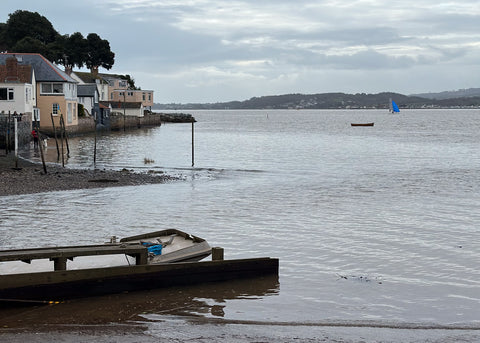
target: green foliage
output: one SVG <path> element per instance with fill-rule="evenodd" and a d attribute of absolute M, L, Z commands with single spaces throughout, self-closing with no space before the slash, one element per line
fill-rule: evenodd
<path fill-rule="evenodd" d="M 63 64 L 68 67 L 78 66 L 79 68 L 83 66 L 87 59 L 87 42 L 83 36 L 80 32 L 76 32 L 65 39 L 64 48 L 64 57 L 65 59 Z"/>
<path fill-rule="evenodd" d="M 78 103 L 78 117 L 84 117 L 86 116 L 84 106 L 82 104 Z"/>
<path fill-rule="evenodd" d="M 44 44 L 40 41 L 29 36 L 23 38 L 19 41 L 13 46 L 12 50 L 19 53 L 36 53 L 45 54 L 46 50 L 46 48 Z"/>
<path fill-rule="evenodd" d="M 24 38 L 29 37 L 39 41 L 45 45 L 54 41 L 58 35 L 58 33 L 53 27 L 48 19 L 36 12 L 31 12 L 22 10 L 18 10 L 8 16 L 9 18 L 6 24 L 5 37 L 7 47 L 13 47 L 18 42 Z"/>
<path fill-rule="evenodd" d="M 110 46 L 108 40 L 102 40 L 98 35 L 94 33 L 90 33 L 87 37 L 86 42 L 87 47 L 86 60 L 86 66 L 91 69 L 98 69 L 100 66 L 108 70 L 112 68 L 114 61 L 115 54 L 110 50 Z"/>
<path fill-rule="evenodd" d="M 6 42 L 5 33 L 7 25 L 4 23 L 0 23 L 0 52 L 7 51 L 7 46 Z"/>
<path fill-rule="evenodd" d="M 76 32 L 71 35 L 60 35 L 53 27 L 49 20 L 36 12 L 31 12 L 22 10 L 18 10 L 10 14 L 7 23 L 0 23 L 0 51 L 5 51 L 23 53 L 38 53 L 43 55 L 52 62 L 72 68 L 75 66 L 80 67 L 86 66 L 91 69 L 98 69 L 98 67 L 102 67 L 108 70 L 113 67 L 115 54 L 111 51 L 109 42 L 100 38 L 97 34 L 91 33 L 85 38 L 80 32 Z"/>

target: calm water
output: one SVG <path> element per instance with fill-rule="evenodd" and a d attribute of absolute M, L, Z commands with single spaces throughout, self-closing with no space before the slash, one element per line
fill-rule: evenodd
<path fill-rule="evenodd" d="M 169 227 L 176 227 L 207 239 L 211 245 L 224 247 L 226 258 L 271 256 L 280 258 L 280 278 L 228 285 L 212 295 L 202 287 L 180 292 L 188 301 L 179 315 L 176 304 L 142 310 L 143 317 L 149 319 L 152 330 L 167 318 L 189 316 L 265 322 L 314 323 L 368 322 L 374 325 L 412 323 L 480 327 L 480 152 L 480 112 L 476 110 L 412 110 L 390 115 L 384 111 L 195 111 L 195 167 L 191 168 L 191 124 L 167 124 L 161 127 L 98 137 L 97 168 L 155 169 L 183 177 L 183 181 L 168 184 L 48 193 L 0 198 L 0 247 L 4 249 L 53 244 L 99 243 L 114 235 L 124 236 Z M 93 167 L 93 137 L 70 139 L 71 156 L 67 161 L 67 167 Z M 350 127 L 351 122 L 375 122 L 375 127 Z M 56 160 L 54 143 L 50 140 L 47 157 Z M 155 161 L 146 165 L 145 158 Z"/>

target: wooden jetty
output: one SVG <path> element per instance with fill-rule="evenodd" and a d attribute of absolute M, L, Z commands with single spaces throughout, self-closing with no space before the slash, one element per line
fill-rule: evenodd
<path fill-rule="evenodd" d="M 22 300 L 59 301 L 74 298 L 175 286 L 188 285 L 210 282 L 231 280 L 271 274 L 278 274 L 279 260 L 274 258 L 258 258 L 227 260 L 223 260 L 223 248 L 212 248 L 212 261 L 147 264 L 147 248 L 140 245 L 110 244 L 101 245 L 0 251 L 0 261 L 20 261 L 29 262 L 34 259 L 49 259 L 54 263 L 55 271 L 0 275 L 0 300 Z M 70 270 L 66 270 L 66 260 L 79 256 L 111 255 L 112 254 L 124 254 L 136 257 L 136 265 Z"/>

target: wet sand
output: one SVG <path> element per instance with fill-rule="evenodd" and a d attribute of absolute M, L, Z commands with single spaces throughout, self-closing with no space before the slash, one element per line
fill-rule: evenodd
<path fill-rule="evenodd" d="M 55 191 L 122 186 L 132 186 L 148 184 L 161 183 L 178 180 L 177 178 L 156 172 L 137 173 L 127 170 L 118 171 L 106 170 L 80 169 L 72 169 L 50 164 L 46 165 L 46 174 L 42 164 L 36 164 L 21 159 L 15 160 L 14 156 L 10 155 L 0 155 L 0 196 L 4 196 L 26 194 Z"/>

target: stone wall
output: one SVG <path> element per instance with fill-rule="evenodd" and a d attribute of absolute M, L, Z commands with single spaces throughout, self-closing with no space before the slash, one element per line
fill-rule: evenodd
<path fill-rule="evenodd" d="M 190 114 L 176 114 L 154 113 L 146 111 L 143 117 L 117 115 L 110 115 L 109 120 L 110 126 L 97 126 L 97 130 L 111 130 L 116 131 L 134 129 L 145 127 L 150 127 L 159 126 L 164 122 L 191 122 L 195 120 Z M 0 149 L 4 149 L 8 146 L 12 151 L 14 148 L 14 124 L 12 115 L 4 114 L 0 114 Z M 66 127 L 67 134 L 70 136 L 80 135 L 88 133 L 93 133 L 95 130 L 95 122 L 91 116 L 78 118 L 78 125 L 70 126 Z M 23 114 L 18 122 L 19 140 L 19 146 L 25 145 L 31 142 L 32 138 L 31 133 L 32 129 L 31 114 Z M 52 125 L 48 126 L 43 126 L 40 131 L 42 136 L 54 137 L 55 133 Z M 60 127 L 56 127 L 57 137 L 60 132 Z"/>
<path fill-rule="evenodd" d="M 162 117 L 157 114 L 145 114 L 143 117 L 125 116 L 112 115 L 110 118 L 110 126 L 111 130 L 120 130 L 127 129 L 145 127 L 160 126 L 162 123 Z"/>

